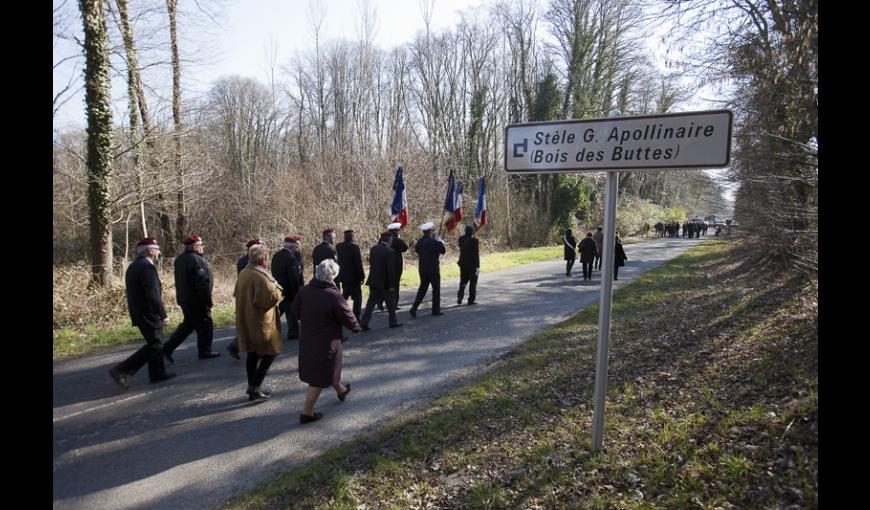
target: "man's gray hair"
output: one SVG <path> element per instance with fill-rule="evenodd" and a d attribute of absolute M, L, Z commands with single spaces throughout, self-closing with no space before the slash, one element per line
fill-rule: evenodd
<path fill-rule="evenodd" d="M 320 262 L 320 263 L 315 270 L 315 278 L 316 280 L 328 283 L 333 283 L 334 279 L 339 274 L 339 265 L 332 259 L 328 258 Z"/>
<path fill-rule="evenodd" d="M 249 261 L 250 264 L 259 265 L 263 263 L 267 259 L 268 255 L 268 250 L 265 245 L 261 244 L 257 244 L 250 247 L 248 251 Z"/>

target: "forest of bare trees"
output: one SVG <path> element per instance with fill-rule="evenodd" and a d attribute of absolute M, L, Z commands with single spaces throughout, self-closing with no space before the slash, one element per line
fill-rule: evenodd
<path fill-rule="evenodd" d="M 110 138 L 109 167 L 98 182 L 86 132 L 67 130 L 54 134 L 54 263 L 95 258 L 95 210 L 88 207 L 89 183 L 104 195 L 105 220 L 113 249 L 107 252 L 118 274 L 138 237 L 156 235 L 169 255 L 179 248 L 179 240 L 194 232 L 207 240 L 212 257 L 236 258 L 247 239 L 258 237 L 273 245 L 292 232 L 314 241 L 323 227 L 355 228 L 363 246 L 374 241 L 387 222 L 395 169 L 404 166 L 412 227 L 440 217 L 449 170 L 465 181 L 465 218 L 473 216 L 478 178 L 487 179 L 489 223 L 479 236 L 491 248 L 549 244 L 557 230 L 601 222 L 603 174 L 509 176 L 503 171 L 502 140 L 506 124 L 541 120 L 602 117 L 615 106 L 627 115 L 668 112 L 688 97 L 674 76 L 661 74 L 651 62 L 641 44 L 645 15 L 638 2 L 601 0 L 499 1 L 466 13 L 458 25 L 441 31 L 430 30 L 431 1 L 421 3 L 426 28 L 405 45 L 385 50 L 374 45 L 375 13 L 361 1 L 356 36 L 325 40 L 322 33 L 323 13 L 313 3 L 306 12 L 315 44 L 284 62 L 271 61 L 265 80 L 241 76 L 222 76 L 202 95 L 183 93 L 188 55 L 180 37 L 192 16 L 207 17 L 200 4 L 185 6 L 185 0 L 80 2 L 80 14 L 89 13 L 90 5 L 101 4 L 106 33 L 102 47 L 86 37 L 82 52 L 108 55 L 114 80 L 127 80 L 127 116 L 101 118 Z M 722 185 L 703 172 L 659 171 L 621 174 L 621 203 L 631 205 L 618 226 L 629 235 L 644 222 L 727 211 Z M 740 142 L 741 163 L 734 172 L 743 172 L 751 151 L 787 143 L 793 173 L 805 168 L 793 160 L 803 147 L 786 140 L 809 140 L 789 127 L 775 138 Z M 147 83 L 143 70 L 163 66 L 172 94 L 161 98 L 156 83 Z M 763 104 L 770 91 L 745 91 L 755 104 Z M 754 188 L 741 180 L 743 197 Z M 140 33 L 135 26 L 163 27 Z M 806 192 L 793 190 L 806 203 Z"/>

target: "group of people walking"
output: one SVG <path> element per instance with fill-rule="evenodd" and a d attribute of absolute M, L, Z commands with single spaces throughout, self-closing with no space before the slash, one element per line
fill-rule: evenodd
<path fill-rule="evenodd" d="M 578 245 L 571 229 L 567 229 L 563 238 L 564 248 L 564 258 L 566 262 L 566 276 L 571 276 L 571 270 L 576 260 L 576 253 L 580 253 L 580 260 L 582 267 L 584 281 L 592 280 L 592 269 L 601 271 L 601 262 L 604 252 L 604 240 L 603 227 L 598 226 L 594 234 L 590 230 Z M 618 273 L 619 267 L 623 266 L 628 259 L 618 234 L 615 239 L 614 262 L 614 279 L 618 281 Z"/>
<path fill-rule="evenodd" d="M 671 221 L 669 222 L 657 222 L 654 226 L 657 237 L 664 237 L 675 238 L 679 237 L 690 238 L 698 238 L 702 235 L 707 235 L 708 226 L 705 222 L 691 221 L 686 221 L 681 224 L 677 221 Z"/>
<path fill-rule="evenodd" d="M 285 238 L 281 249 L 272 254 L 270 268 L 269 249 L 258 238 L 246 242 L 246 252 L 237 262 L 237 280 L 234 288 L 236 337 L 227 348 L 232 357 L 239 359 L 242 352 L 246 353 L 247 394 L 250 401 L 270 399 L 272 390 L 262 385 L 274 360 L 282 352 L 281 315 L 287 316 L 287 340 L 299 339 L 298 376 L 308 387 L 300 419 L 303 424 L 318 420 L 323 416 L 313 410 L 323 388 L 332 387 L 342 403 L 351 390 L 351 384 L 341 382 L 343 328 L 358 332 L 368 330 L 374 306 L 388 310 L 390 328 L 401 327 L 396 316 L 404 253 L 410 248 L 399 236 L 402 223 L 391 223 L 370 250 L 368 280 L 363 267 L 361 252 L 353 230 L 344 230 L 344 241 L 335 245 L 335 229 L 324 229 L 322 242 L 312 251 L 313 279 L 305 283 L 301 236 L 293 235 Z M 193 235 L 183 241 L 185 249 L 174 261 L 175 296 L 185 318 L 168 340 L 163 344 L 163 329 L 169 321 L 162 299 L 162 285 L 155 265 L 160 255 L 160 246 L 155 238 L 144 238 L 136 245 L 137 257 L 125 273 L 129 312 L 133 325 L 137 325 L 147 344 L 109 371 L 110 377 L 123 389 L 129 388 L 127 379 L 147 363 L 151 384 L 177 376 L 164 367 L 174 362 L 173 353 L 192 332 L 196 330 L 198 358 L 204 360 L 220 357 L 213 349 L 212 294 L 214 282 L 212 269 L 203 256 L 204 244 L 200 237 Z M 432 316 L 440 316 L 440 255 L 447 253 L 443 240 L 433 236 L 434 223 L 428 222 L 421 226 L 422 234 L 413 247 L 419 258 L 420 284 L 410 310 L 414 318 L 431 285 L 432 289 Z M 460 285 L 456 303 L 462 304 L 465 288 L 469 286 L 469 305 L 474 305 L 480 266 L 478 241 L 471 226 L 466 226 L 464 235 L 459 238 Z M 362 310 L 362 282 L 370 287 L 368 299 Z"/>

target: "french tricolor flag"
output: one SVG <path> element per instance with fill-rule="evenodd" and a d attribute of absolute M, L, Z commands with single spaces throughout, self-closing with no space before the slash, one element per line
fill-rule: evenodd
<path fill-rule="evenodd" d="M 475 232 L 477 231 L 485 225 L 487 221 L 486 207 L 485 182 L 484 177 L 480 178 L 479 194 L 475 214 L 475 218 L 474 222 L 475 226 Z"/>
<path fill-rule="evenodd" d="M 451 231 L 458 225 L 462 218 L 462 185 L 461 180 L 454 186 L 454 177 L 452 169 L 449 176 L 449 183 L 447 195 L 445 201 L 445 210 L 444 214 L 446 222 L 447 232 Z"/>
<path fill-rule="evenodd" d="M 390 222 L 397 222 L 401 223 L 401 228 L 408 224 L 408 205 L 407 198 L 403 176 L 403 169 L 400 165 L 397 170 L 393 185 L 394 195 L 390 211 Z"/>

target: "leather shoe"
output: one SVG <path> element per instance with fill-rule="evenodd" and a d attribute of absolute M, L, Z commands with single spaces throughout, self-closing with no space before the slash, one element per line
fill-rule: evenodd
<path fill-rule="evenodd" d="M 238 360 L 242 359 L 240 357 L 238 348 L 233 349 L 233 348 L 232 344 L 227 346 L 227 349 L 230 355 L 234 358 Z"/>
<path fill-rule="evenodd" d="M 173 378 L 177 376 L 177 374 L 172 372 L 167 372 L 162 375 L 150 380 L 151 384 L 157 383 Z"/>
<path fill-rule="evenodd" d="M 442 312 L 433 312 L 432 315 L 435 316 L 440 316 L 445 314 Z"/>
<path fill-rule="evenodd" d="M 172 353 L 168 353 L 165 351 L 163 351 L 163 355 L 167 363 L 168 362 L 170 364 L 174 364 L 174 360 L 171 354 Z"/>
<path fill-rule="evenodd" d="M 199 353 L 198 358 L 201 359 L 209 359 L 219 357 L 221 354 L 217 352 L 211 351 L 203 353 Z"/>
<path fill-rule="evenodd" d="M 470 301 L 466 304 L 469 305 L 473 305 L 477 304 L 477 303 L 473 301 Z"/>
<path fill-rule="evenodd" d="M 268 389 L 257 389 L 247 394 L 249 397 L 248 400 L 251 401 L 269 399 L 271 396 L 271 390 L 267 388 Z"/>
<path fill-rule="evenodd" d="M 400 323 L 397 323 L 389 325 L 390 328 L 395 328 L 400 327 L 404 324 Z"/>
<path fill-rule="evenodd" d="M 368 325 L 361 325 L 361 330 L 364 331 L 370 331 L 370 329 Z"/>
<path fill-rule="evenodd" d="M 288 335 L 287 339 L 288 341 L 300 338 L 298 334 L 291 334 L 293 335 Z"/>
<path fill-rule="evenodd" d="M 411 308 L 409 311 L 410 316 L 416 318 L 417 314 L 416 315 L 416 310 L 415 308 Z"/>
<path fill-rule="evenodd" d="M 126 380 L 126 374 L 120 371 L 117 367 L 112 367 L 108 372 L 110 376 L 115 382 L 119 386 L 123 389 L 128 389 L 129 387 Z"/>
<path fill-rule="evenodd" d="M 304 424 L 316 421 L 322 418 L 324 414 L 320 413 L 314 413 L 314 415 L 313 416 L 309 416 L 304 414 L 300 414 L 300 424 Z"/>
<path fill-rule="evenodd" d="M 338 397 L 339 401 L 344 402 L 347 396 L 351 390 L 351 385 L 352 384 L 349 383 L 345 384 L 346 389 L 344 393 L 337 394 L 337 399 Z"/>

